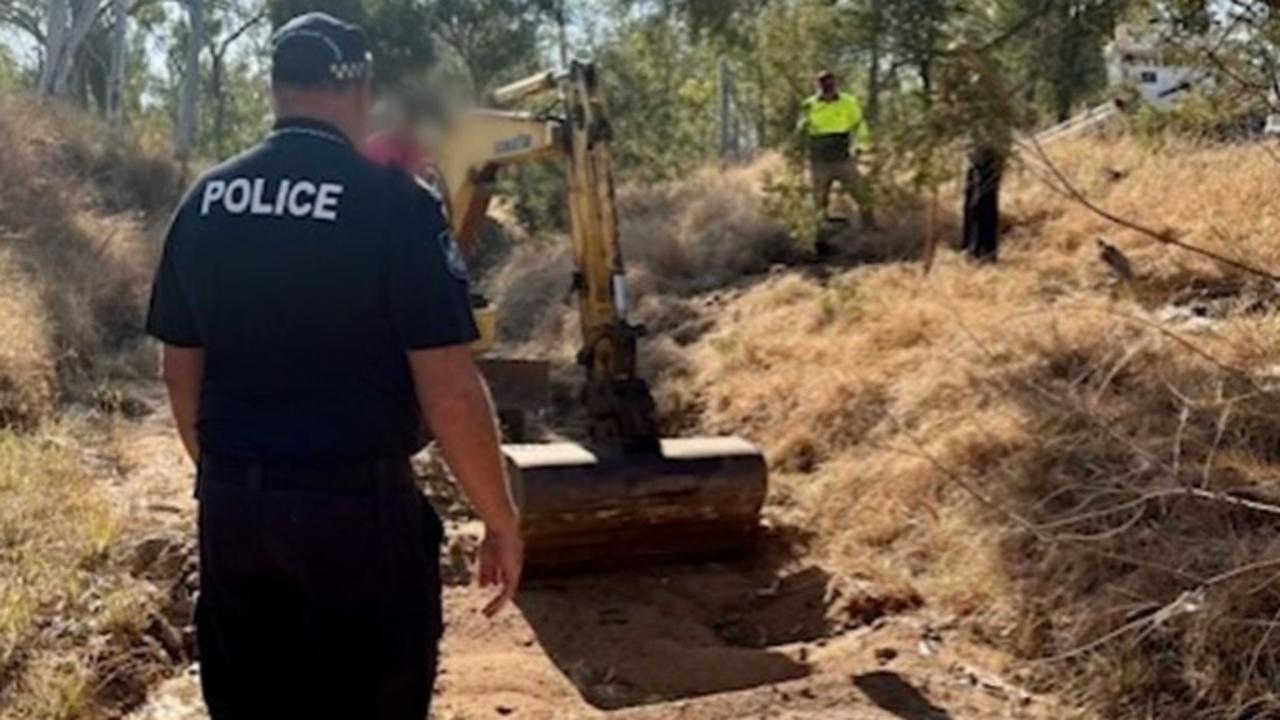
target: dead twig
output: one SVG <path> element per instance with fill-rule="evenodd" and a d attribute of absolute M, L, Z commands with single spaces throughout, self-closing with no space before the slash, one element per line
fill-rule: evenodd
<path fill-rule="evenodd" d="M 1052 160 L 1039 141 L 1033 136 L 1029 136 L 1029 142 L 1016 142 L 1021 149 L 1031 152 L 1039 162 L 1053 176 L 1055 183 L 1045 183 L 1052 190 L 1074 201 L 1100 217 L 1116 225 L 1132 230 L 1164 244 L 1196 254 L 1245 272 L 1276 282 L 1280 282 L 1280 275 L 1231 257 L 1182 241 L 1174 229 L 1157 229 L 1136 221 L 1115 214 L 1091 200 L 1070 181 L 1059 167 Z"/>

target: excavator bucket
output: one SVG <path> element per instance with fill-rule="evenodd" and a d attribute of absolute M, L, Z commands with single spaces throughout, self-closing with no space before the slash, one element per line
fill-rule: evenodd
<path fill-rule="evenodd" d="M 755 540 L 767 484 L 765 459 L 754 445 L 738 437 L 661 439 L 659 452 L 598 456 L 585 446 L 569 442 L 504 446 L 514 497 L 520 509 L 528 566 L 535 571 L 594 569 L 660 562 L 701 560 L 732 556 L 749 550 Z"/>

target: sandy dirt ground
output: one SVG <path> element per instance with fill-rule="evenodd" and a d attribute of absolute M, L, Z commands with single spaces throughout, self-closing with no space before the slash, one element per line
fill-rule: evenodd
<path fill-rule="evenodd" d="M 892 718 L 920 720 L 1066 717 L 1049 699 L 1017 689 L 1007 659 L 967 639 L 953 622 L 931 615 L 926 597 L 914 603 L 878 596 L 876 587 L 851 579 L 837 579 L 799 559 L 755 559 L 732 564 L 672 567 L 529 582 L 515 607 L 493 622 L 478 614 L 486 596 L 471 584 L 470 554 L 478 528 L 437 483 L 433 495 L 451 530 L 445 557 L 447 631 L 433 715 L 437 720 L 617 718 L 621 720 L 771 718 L 841 720 Z M 120 421 L 89 446 L 103 445 L 95 461 L 114 463 L 114 491 L 140 534 L 159 546 L 190 548 L 195 506 L 190 496 L 192 473 L 182 455 L 156 387 L 138 390 L 151 411 L 138 420 Z M 154 688 L 146 704 L 133 712 L 128 720 L 200 720 L 206 717 L 199 699 L 197 662 Z M 176 629 L 189 641 L 190 627 Z"/>

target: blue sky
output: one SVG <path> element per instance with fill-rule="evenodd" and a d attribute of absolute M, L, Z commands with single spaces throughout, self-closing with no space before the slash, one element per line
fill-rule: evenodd
<path fill-rule="evenodd" d="M 0 27 L 0 45 L 4 46 L 15 60 L 25 66 L 33 65 L 37 62 L 36 47 L 31 43 L 26 35 L 8 28 Z"/>

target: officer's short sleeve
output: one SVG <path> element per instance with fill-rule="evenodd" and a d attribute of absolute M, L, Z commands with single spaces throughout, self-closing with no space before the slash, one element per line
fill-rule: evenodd
<path fill-rule="evenodd" d="M 403 203 L 408 206 L 391 214 L 396 220 L 390 227 L 392 253 L 389 271 L 389 303 L 395 330 L 403 350 L 418 350 L 466 344 L 477 339 L 478 334 L 472 313 L 465 261 L 451 233 L 440 202 L 431 191 L 414 184 L 406 189 Z"/>
<path fill-rule="evenodd" d="M 178 272 L 176 257 L 182 231 L 184 211 L 180 210 L 171 222 L 165 241 L 161 260 L 154 279 L 146 324 L 147 333 L 167 344 L 180 347 L 202 347 L 204 343 L 188 292 L 184 286 Z"/>

